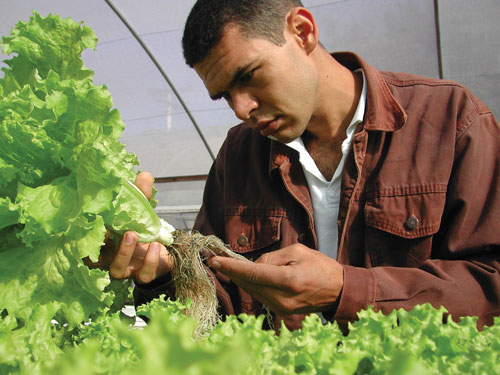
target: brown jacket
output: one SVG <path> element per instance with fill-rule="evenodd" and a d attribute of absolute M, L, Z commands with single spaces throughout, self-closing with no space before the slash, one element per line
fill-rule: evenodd
<path fill-rule="evenodd" d="M 338 261 L 345 265 L 343 289 L 336 313 L 330 317 L 341 323 L 355 320 L 357 312 L 372 305 L 386 314 L 396 308 L 409 308 L 429 301 L 434 307 L 445 306 L 454 318 L 467 315 L 479 317 L 478 325 L 491 324 L 500 311 L 500 128 L 489 109 L 464 87 L 456 83 L 401 73 L 379 72 L 354 54 L 343 53 L 332 55 L 352 71 L 360 67 L 364 70 L 367 86 L 367 103 L 364 121 L 356 130 L 343 172 L 338 225 L 339 229 Z M 269 140 L 242 124 L 231 129 L 209 174 L 202 205 L 194 229 L 206 234 L 215 234 L 229 244 L 233 250 L 254 260 L 264 253 L 298 242 L 317 249 L 311 200 L 297 152 L 278 142 Z M 262 306 L 223 275 L 216 274 L 222 314 L 262 313 Z M 291 316 L 284 319 L 290 329 L 299 327 L 302 316 Z"/>

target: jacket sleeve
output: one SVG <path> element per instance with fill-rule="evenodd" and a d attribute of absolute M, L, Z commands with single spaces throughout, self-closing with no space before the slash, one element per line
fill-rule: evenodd
<path fill-rule="evenodd" d="M 478 316 L 478 327 L 492 324 L 494 316 L 500 315 L 500 128 L 490 111 L 485 110 L 457 131 L 455 157 L 447 191 L 446 201 L 440 228 L 434 237 L 430 258 L 416 268 L 386 267 L 363 268 L 346 265 L 344 273 L 344 288 L 334 318 L 340 322 L 355 321 L 357 312 L 371 305 L 385 313 L 398 308 L 410 309 L 415 305 L 429 302 L 435 307 L 444 306 L 456 321 L 461 316 Z"/>

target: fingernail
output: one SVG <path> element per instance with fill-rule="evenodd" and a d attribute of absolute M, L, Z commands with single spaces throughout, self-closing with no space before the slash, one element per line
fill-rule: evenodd
<path fill-rule="evenodd" d="M 160 250 L 160 244 L 156 242 L 154 242 L 150 244 L 150 251 L 157 252 L 161 251 Z"/>
<path fill-rule="evenodd" d="M 134 236 L 130 233 L 126 233 L 125 238 L 125 244 L 130 245 L 132 244 L 134 240 Z"/>
<path fill-rule="evenodd" d="M 210 264 L 211 267 L 215 269 L 219 269 L 221 268 L 221 264 L 218 261 L 214 260 L 216 261 L 212 261 Z"/>

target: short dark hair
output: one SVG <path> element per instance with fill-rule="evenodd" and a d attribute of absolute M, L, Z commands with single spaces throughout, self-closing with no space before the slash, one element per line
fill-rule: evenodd
<path fill-rule="evenodd" d="M 198 0 L 192 9 L 186 21 L 182 42 L 184 57 L 187 64 L 192 67 L 206 58 L 210 52 L 221 40 L 226 25 L 231 24 L 239 26 L 240 30 L 245 37 L 252 37 L 265 39 L 277 45 L 285 44 L 284 32 L 285 18 L 286 14 L 292 9 L 299 6 L 303 6 L 300 0 Z"/>

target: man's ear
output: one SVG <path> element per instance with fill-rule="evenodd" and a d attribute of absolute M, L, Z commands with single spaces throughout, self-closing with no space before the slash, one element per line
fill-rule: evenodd
<path fill-rule="evenodd" d="M 311 12 L 305 8 L 301 7 L 296 7 L 288 14 L 287 21 L 287 28 L 292 34 L 308 54 L 312 52 L 317 47 L 319 35 L 317 26 L 314 18 Z"/>

